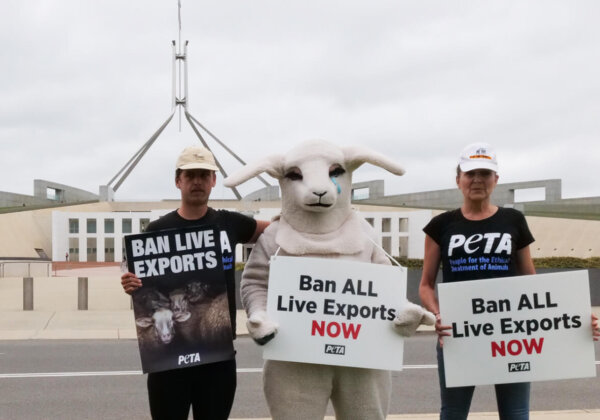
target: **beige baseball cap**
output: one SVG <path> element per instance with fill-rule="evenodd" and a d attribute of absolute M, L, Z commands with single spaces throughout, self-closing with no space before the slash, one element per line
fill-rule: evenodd
<path fill-rule="evenodd" d="M 474 143 L 467 146 L 462 152 L 459 159 L 459 164 L 461 171 L 466 172 L 477 169 L 487 169 L 498 172 L 498 164 L 496 154 L 493 148 L 488 143 Z"/>
<path fill-rule="evenodd" d="M 191 146 L 184 149 L 179 156 L 177 160 L 176 167 L 178 169 L 186 170 L 193 169 L 206 169 L 216 171 L 218 170 L 214 157 L 211 151 L 201 146 Z"/>

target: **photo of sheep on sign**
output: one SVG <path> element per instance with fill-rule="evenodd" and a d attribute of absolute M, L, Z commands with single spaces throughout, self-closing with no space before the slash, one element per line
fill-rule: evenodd
<path fill-rule="evenodd" d="M 125 236 L 125 244 L 129 271 L 136 274 L 142 281 L 143 286 L 132 295 L 133 307 L 142 367 L 144 373 L 182 368 L 225 360 L 233 359 L 232 335 L 219 237 L 219 229 L 215 226 L 203 226 L 199 228 L 172 229 Z"/>

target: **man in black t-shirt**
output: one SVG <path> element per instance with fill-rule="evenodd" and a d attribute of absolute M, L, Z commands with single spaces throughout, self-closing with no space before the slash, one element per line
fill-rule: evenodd
<path fill-rule="evenodd" d="M 223 259 L 229 261 L 224 267 L 232 329 L 235 337 L 236 308 L 234 291 L 235 247 L 238 243 L 255 242 L 257 238 L 268 225 L 266 221 L 258 221 L 238 213 L 213 209 L 207 206 L 210 194 L 216 182 L 216 172 L 218 168 L 210 151 L 202 147 L 193 146 L 185 149 L 178 158 L 176 166 L 175 183 L 181 194 L 181 207 L 150 223 L 145 231 L 149 231 L 207 225 L 217 225 L 220 231 Z M 233 403 L 236 385 L 236 366 L 235 359 L 180 369 L 149 373 L 147 382 L 151 415 L 153 419 L 187 419 L 191 405 L 195 419 L 227 419 Z M 128 272 L 121 276 L 121 282 L 125 292 L 130 294 L 142 286 L 141 280 L 132 273 Z"/>

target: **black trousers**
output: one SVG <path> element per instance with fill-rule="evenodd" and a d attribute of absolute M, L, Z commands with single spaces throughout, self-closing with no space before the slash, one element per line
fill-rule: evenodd
<path fill-rule="evenodd" d="M 193 407 L 193 420 L 226 420 L 232 408 L 236 386 L 236 360 L 229 360 L 209 364 L 148 374 L 147 382 L 151 416 L 155 420 L 187 420 L 190 408 Z"/>

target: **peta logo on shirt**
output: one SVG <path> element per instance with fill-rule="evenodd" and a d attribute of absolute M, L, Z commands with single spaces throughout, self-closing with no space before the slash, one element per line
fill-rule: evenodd
<path fill-rule="evenodd" d="M 483 247 L 483 254 L 499 254 L 504 252 L 510 256 L 512 249 L 512 236 L 508 233 L 488 233 L 482 234 L 478 233 L 467 237 L 461 234 L 455 234 L 450 237 L 448 249 L 448 256 L 452 256 L 453 250 L 457 248 L 463 248 L 466 254 L 472 254 L 478 251 Z"/>

